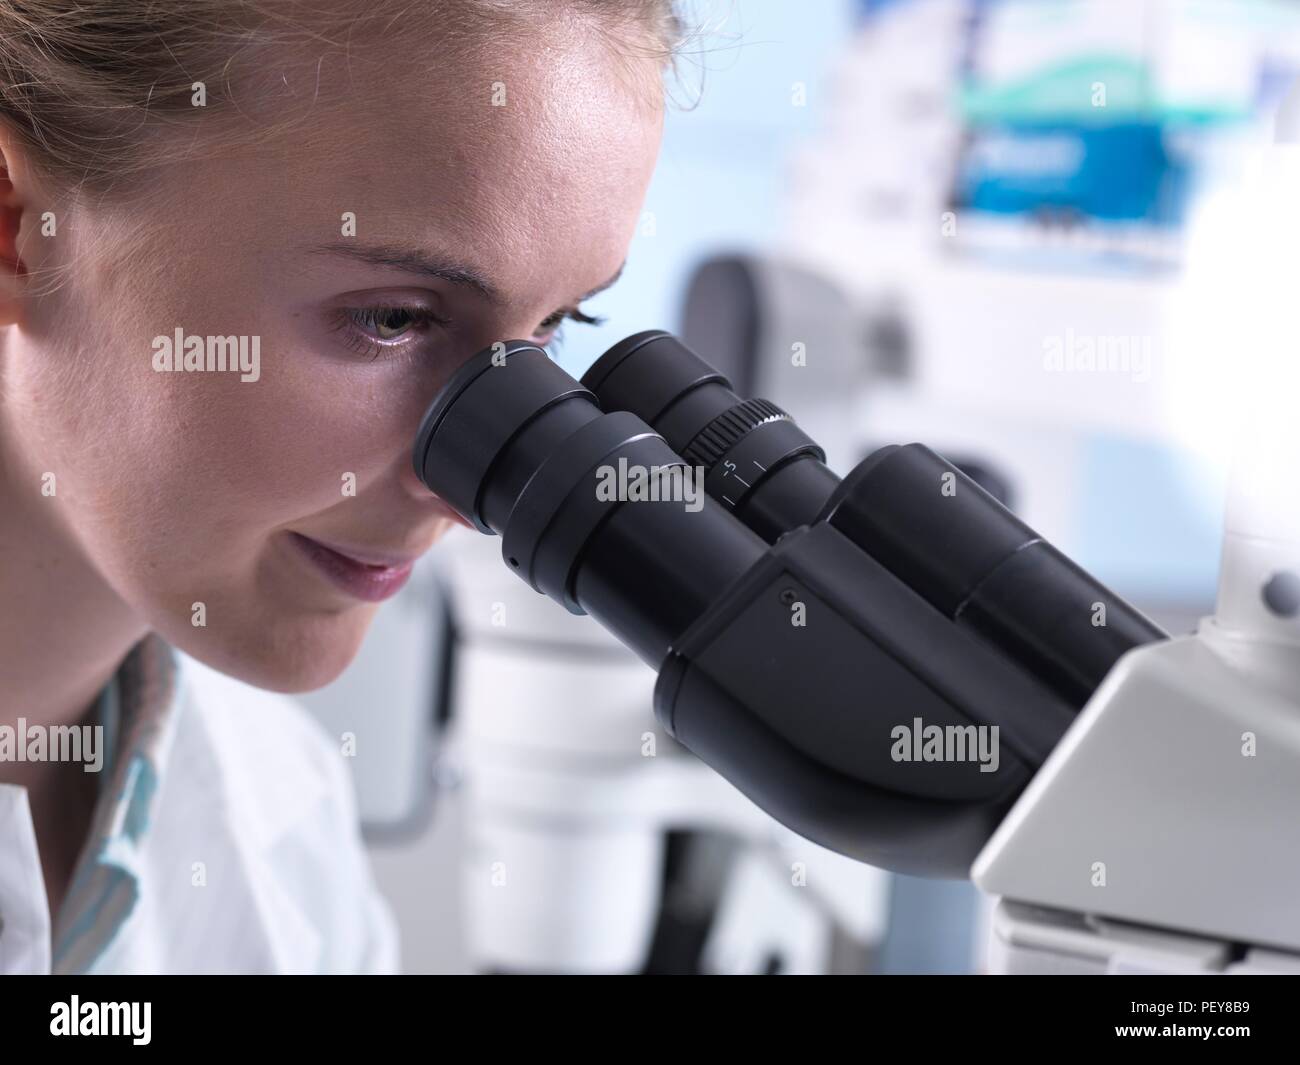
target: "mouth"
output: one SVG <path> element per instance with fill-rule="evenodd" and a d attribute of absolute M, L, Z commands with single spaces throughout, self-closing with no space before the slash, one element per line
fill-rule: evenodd
<path fill-rule="evenodd" d="M 295 532 L 289 532 L 289 539 L 300 554 L 335 587 L 356 599 L 367 602 L 379 602 L 396 594 L 410 577 L 416 558 L 400 553 L 329 545 Z"/>

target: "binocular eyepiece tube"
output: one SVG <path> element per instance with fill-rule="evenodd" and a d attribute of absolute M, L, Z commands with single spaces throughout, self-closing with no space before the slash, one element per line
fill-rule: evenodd
<path fill-rule="evenodd" d="M 821 449 L 775 403 L 737 396 L 725 378 L 668 333 L 650 330 L 616 344 L 577 382 L 530 341 L 494 344 L 468 360 L 436 396 L 419 429 L 412 461 L 423 483 L 479 530 L 501 536 L 504 561 L 534 588 L 576 613 L 588 613 L 658 672 L 653 709 L 668 732 L 793 830 L 845 854 L 904 872 L 959 876 L 1121 654 L 1164 634 L 1053 548 L 951 464 L 920 444 L 881 448 L 840 479 L 826 467 Z M 896 720 L 917 716 L 960 730 L 997 727 L 1003 750 L 996 764 L 917 767 L 892 758 L 891 737 Z M 1091 621 L 1104 605 L 1105 625 Z"/>

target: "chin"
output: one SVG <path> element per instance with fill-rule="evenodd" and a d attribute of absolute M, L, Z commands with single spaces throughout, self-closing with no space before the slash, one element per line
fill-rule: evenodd
<path fill-rule="evenodd" d="M 334 681 L 355 658 L 375 612 L 373 608 L 360 608 L 346 613 L 306 619 L 285 619 L 239 629 L 233 639 L 225 639 L 221 633 L 192 628 L 175 639 L 167 632 L 160 633 L 186 654 L 223 673 L 258 688 L 288 694 L 299 694 L 314 691 Z"/>

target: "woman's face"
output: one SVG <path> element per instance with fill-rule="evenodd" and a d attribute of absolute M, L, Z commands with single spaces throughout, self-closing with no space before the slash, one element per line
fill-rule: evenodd
<path fill-rule="evenodd" d="M 142 228 L 125 246 L 113 239 L 117 222 L 87 209 L 68 216 L 52 239 L 39 236 L 41 204 L 26 203 L 18 240 L 27 266 L 67 270 L 63 286 L 30 302 L 7 344 L 3 412 L 30 477 L 56 473 L 58 506 L 49 508 L 52 534 L 85 558 L 140 619 L 187 653 L 253 684 L 282 691 L 308 690 L 330 681 L 352 660 L 381 597 L 400 581 L 342 566 L 302 538 L 374 561 L 414 560 L 455 520 L 418 481 L 410 465 L 414 433 L 430 399 L 460 361 L 497 340 L 550 336 L 558 312 L 615 277 L 624 260 L 658 153 L 662 113 L 654 62 L 632 72 L 597 43 L 539 35 L 532 49 L 484 49 L 477 60 L 445 61 L 429 48 L 419 64 L 340 58 L 285 84 L 286 98 L 308 118 L 272 143 L 166 168 L 132 223 Z M 258 376 L 229 371 L 162 372 L 154 367 L 179 329 L 184 338 L 246 336 L 259 352 Z"/>

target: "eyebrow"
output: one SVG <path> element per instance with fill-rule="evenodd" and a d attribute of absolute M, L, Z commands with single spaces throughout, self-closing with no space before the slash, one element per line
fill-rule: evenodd
<path fill-rule="evenodd" d="M 500 289 L 480 270 L 469 264 L 458 263 L 417 249 L 391 245 L 362 245 L 352 242 L 336 241 L 310 249 L 315 253 L 337 254 L 372 265 L 394 269 L 472 289 L 493 306 L 501 307 L 507 302 Z M 579 303 L 608 289 L 620 279 L 626 265 L 626 259 L 612 277 L 573 301 Z"/>

